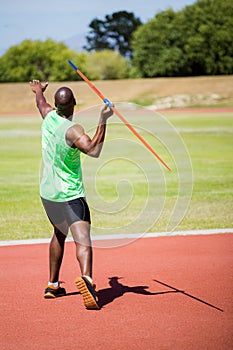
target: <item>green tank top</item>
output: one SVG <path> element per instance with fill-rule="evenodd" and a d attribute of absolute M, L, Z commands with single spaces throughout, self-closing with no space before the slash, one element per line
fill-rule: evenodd
<path fill-rule="evenodd" d="M 82 173 L 80 155 L 80 150 L 76 148 L 72 148 L 66 144 L 66 132 L 74 123 L 66 119 L 61 117 L 53 110 L 47 114 L 46 118 L 42 121 L 42 154 L 43 166 L 40 184 L 40 194 L 42 198 L 57 202 L 63 202 L 85 196 L 85 192 L 82 177 Z"/>

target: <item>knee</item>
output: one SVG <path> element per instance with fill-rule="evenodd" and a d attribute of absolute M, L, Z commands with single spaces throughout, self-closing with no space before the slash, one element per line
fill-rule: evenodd
<path fill-rule="evenodd" d="M 91 240 L 89 236 L 81 235 L 80 234 L 77 238 L 77 236 L 73 236 L 74 242 L 76 246 L 89 247 L 87 248 L 91 247 Z"/>

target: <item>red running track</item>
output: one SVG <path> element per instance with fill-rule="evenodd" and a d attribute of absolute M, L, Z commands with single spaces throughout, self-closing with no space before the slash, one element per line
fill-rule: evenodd
<path fill-rule="evenodd" d="M 73 282 L 79 273 L 75 258 L 75 250 L 73 242 L 67 244 L 60 278 L 66 281 L 67 296 L 51 300 L 43 300 L 43 291 L 47 282 L 48 258 L 48 244 L 1 247 L 1 316 L 0 321 L 1 337 L 0 350 L 50 349 L 63 350 L 81 349 L 110 350 L 153 349 L 191 350 L 195 349 L 216 350 L 232 349 L 233 339 L 232 269 L 233 261 L 233 234 L 228 234 L 215 235 L 185 236 L 140 239 L 124 247 L 104 249 L 94 248 L 94 270 L 102 309 L 98 311 L 89 311 L 84 308 L 81 297 L 77 292 Z"/>

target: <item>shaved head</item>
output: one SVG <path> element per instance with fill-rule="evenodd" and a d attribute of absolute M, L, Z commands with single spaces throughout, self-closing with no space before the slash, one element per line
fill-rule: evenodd
<path fill-rule="evenodd" d="M 72 90 L 67 87 L 60 87 L 56 92 L 54 97 L 55 99 L 55 104 L 57 107 L 60 106 L 65 106 L 75 101 L 75 99 Z"/>
<path fill-rule="evenodd" d="M 76 101 L 72 91 L 70 88 L 66 87 L 60 87 L 56 92 L 54 96 L 55 100 L 55 105 L 57 109 L 57 113 L 62 116 L 69 118 L 73 115 L 74 107 L 76 105 Z"/>

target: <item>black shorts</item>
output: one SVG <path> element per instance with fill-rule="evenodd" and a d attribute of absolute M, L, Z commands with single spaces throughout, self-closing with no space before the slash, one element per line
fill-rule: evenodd
<path fill-rule="evenodd" d="M 84 197 L 80 197 L 66 202 L 59 202 L 49 201 L 41 197 L 44 208 L 49 219 L 54 226 L 55 226 L 64 222 L 67 222 L 68 226 L 71 226 L 74 222 L 81 221 L 86 221 L 91 223 L 89 207 Z"/>

